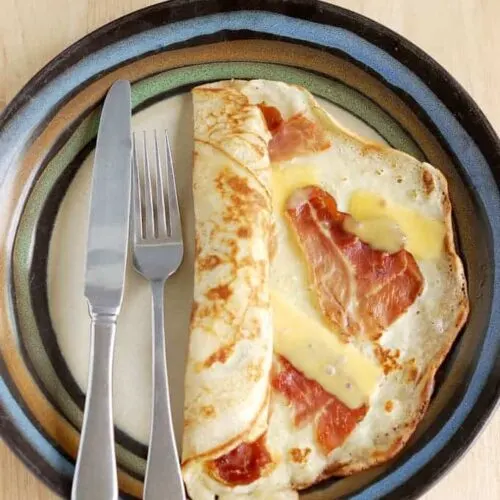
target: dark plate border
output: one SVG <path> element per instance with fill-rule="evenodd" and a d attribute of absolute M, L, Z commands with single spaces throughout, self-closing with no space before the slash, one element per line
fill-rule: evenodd
<path fill-rule="evenodd" d="M 175 21 L 191 18 L 193 12 L 198 16 L 230 11 L 247 10 L 264 10 L 320 23 L 344 27 L 381 48 L 404 64 L 426 83 L 429 87 L 454 115 L 481 150 L 491 168 L 496 184 L 500 185 L 500 149 L 497 135 L 482 112 L 469 95 L 443 67 L 406 39 L 385 27 L 363 16 L 339 7 L 310 0 L 219 0 L 215 2 L 208 0 L 173 0 L 167 3 L 158 4 L 132 13 L 108 24 L 83 38 L 59 54 L 32 78 L 0 115 L 0 128 L 4 127 L 29 99 L 43 87 L 45 82 L 54 78 L 82 58 L 92 52 L 94 46 L 101 47 L 143 31 Z M 500 395 L 500 357 L 496 362 L 474 407 L 465 419 L 460 432 L 455 434 L 440 452 L 403 485 L 392 491 L 386 498 L 414 498 L 429 488 L 463 453 L 471 444 L 493 411 Z M 0 418 L 3 439 L 45 483 L 47 479 L 39 475 L 37 463 L 22 452 L 30 445 L 18 434 L 6 432 L 8 419 Z M 57 482 L 48 485 L 56 489 Z"/>

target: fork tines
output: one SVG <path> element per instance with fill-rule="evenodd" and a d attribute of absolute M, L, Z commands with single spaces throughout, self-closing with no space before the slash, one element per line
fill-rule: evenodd
<path fill-rule="evenodd" d="M 156 130 L 152 132 L 143 131 L 141 135 L 134 133 L 133 140 L 134 185 L 133 190 L 133 212 L 134 238 L 138 240 L 155 240 L 162 241 L 174 239 L 180 239 L 180 219 L 171 151 L 167 132 L 157 134 Z"/>

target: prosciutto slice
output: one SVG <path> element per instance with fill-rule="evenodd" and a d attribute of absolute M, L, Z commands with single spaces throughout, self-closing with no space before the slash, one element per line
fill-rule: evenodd
<path fill-rule="evenodd" d="M 286 212 L 287 218 L 294 231 L 309 268 L 310 275 L 322 312 L 339 330 L 346 340 L 355 335 L 365 335 L 372 339 L 379 338 L 383 330 L 389 326 L 410 307 L 422 291 L 424 282 L 422 275 L 414 258 L 410 253 L 403 249 L 395 253 L 376 250 L 353 234 L 344 229 L 344 220 L 348 215 L 338 211 L 335 199 L 325 191 L 315 186 L 297 189 L 287 201 Z"/>
<path fill-rule="evenodd" d="M 208 464 L 209 470 L 224 482 L 233 486 L 249 484 L 260 478 L 264 468 L 272 463 L 272 459 L 265 445 L 265 437 L 263 436 L 253 442 L 244 442 L 239 445 L 228 453 L 214 460 Z"/>
<path fill-rule="evenodd" d="M 298 156 L 311 154 L 322 151 L 330 147 L 331 143 L 324 129 L 320 127 L 315 123 L 302 114 L 296 114 L 285 121 L 277 108 L 261 104 L 260 107 L 266 121 L 268 128 L 272 135 L 272 138 L 268 145 L 270 160 L 273 162 L 285 161 L 294 158 Z"/>
<path fill-rule="evenodd" d="M 283 357 L 279 355 L 275 368 L 275 372 L 272 379 L 272 385 L 274 390 L 282 394 L 293 407 L 294 411 L 294 424 L 299 426 L 314 420 L 314 426 L 315 438 L 322 452 L 326 455 L 342 444 L 354 429 L 359 421 L 363 419 L 367 412 L 367 407 L 364 405 L 358 408 L 351 409 L 341 402 L 338 398 L 324 390 L 318 382 L 308 378 L 301 372 L 294 367 Z"/>

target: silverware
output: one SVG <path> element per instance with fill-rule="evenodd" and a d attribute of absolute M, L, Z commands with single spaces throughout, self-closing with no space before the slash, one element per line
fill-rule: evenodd
<path fill-rule="evenodd" d="M 72 500 L 113 500 L 118 498 L 118 488 L 115 455 L 112 407 L 112 360 L 117 317 L 122 303 L 128 242 L 131 186 L 131 94 L 129 81 L 117 81 L 111 88 L 105 100 L 100 122 L 94 163 L 88 235 L 85 283 L 85 295 L 88 301 L 91 320 L 91 347 L 88 385 L 82 431 L 71 495 Z"/>
<path fill-rule="evenodd" d="M 145 500 L 177 500 L 186 499 L 175 440 L 170 404 L 167 368 L 164 323 L 164 288 L 167 278 L 177 271 L 183 257 L 183 245 L 180 218 L 171 153 L 167 134 L 159 139 L 156 132 L 150 137 L 144 131 L 141 148 L 134 135 L 133 216 L 133 258 L 135 269 L 147 279 L 151 281 L 153 304 L 153 387 L 152 422 L 145 479 L 144 496 Z"/>

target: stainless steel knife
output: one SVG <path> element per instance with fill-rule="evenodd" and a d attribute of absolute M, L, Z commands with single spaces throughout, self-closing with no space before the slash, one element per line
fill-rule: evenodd
<path fill-rule="evenodd" d="M 72 500 L 113 500 L 118 498 L 118 486 L 115 453 L 112 407 L 112 368 L 114 341 L 117 317 L 120 311 L 123 295 L 129 231 L 129 213 L 131 190 L 131 158 L 132 148 L 131 125 L 131 91 L 129 81 L 116 81 L 106 96 L 101 116 L 94 162 L 87 248 L 85 283 L 85 295 L 88 301 L 91 320 L 91 343 L 88 385 L 82 431 L 71 495 Z"/>

